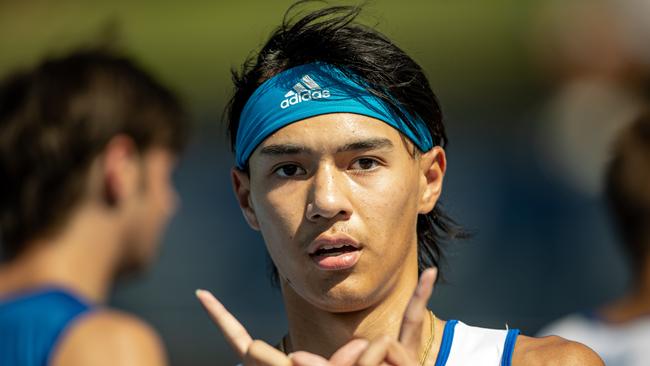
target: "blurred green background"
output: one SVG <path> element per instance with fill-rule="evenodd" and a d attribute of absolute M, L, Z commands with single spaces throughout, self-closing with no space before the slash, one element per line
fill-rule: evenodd
<path fill-rule="evenodd" d="M 240 65 L 243 59 L 264 42 L 267 36 L 278 24 L 291 1 L 189 1 L 185 2 L 129 1 L 62 1 L 0 1 L 0 72 L 5 73 L 10 70 L 37 62 L 41 56 L 64 52 L 75 46 L 92 43 L 105 38 L 117 39 L 118 45 L 177 89 L 197 111 L 218 110 L 229 95 L 229 69 Z M 501 97 L 488 92 L 497 88 L 503 93 L 514 93 L 530 81 L 531 74 L 526 60 L 525 33 L 535 1 L 498 0 L 489 2 L 473 1 L 410 1 L 406 4 L 393 1 L 371 1 L 363 18 L 367 24 L 376 24 L 427 69 L 435 89 L 444 92 L 447 102 L 466 99 L 468 94 L 475 96 L 485 94 L 492 99 Z"/>

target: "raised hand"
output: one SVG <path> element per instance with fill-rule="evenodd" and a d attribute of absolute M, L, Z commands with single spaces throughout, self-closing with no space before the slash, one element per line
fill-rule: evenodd
<path fill-rule="evenodd" d="M 415 291 L 408 304 L 404 314 L 400 331 L 399 341 L 415 359 L 419 359 L 419 348 L 422 336 L 422 329 L 424 324 L 424 320 L 428 314 L 427 304 L 430 298 L 437 275 L 437 269 L 433 268 L 429 268 L 420 275 L 420 279 Z"/>
<path fill-rule="evenodd" d="M 387 336 L 381 337 L 371 342 L 363 339 L 357 339 L 350 341 L 333 354 L 329 360 L 317 355 L 303 351 L 298 351 L 288 356 L 261 340 L 254 340 L 243 326 L 210 292 L 198 289 L 196 294 L 203 306 L 214 322 L 222 331 L 226 339 L 242 360 L 245 366 L 378 366 L 382 365 L 417 366 L 418 364 L 423 325 L 428 311 L 426 306 L 431 294 L 437 273 L 437 269 L 428 269 L 422 273 L 417 287 L 405 310 L 398 340 Z"/>
<path fill-rule="evenodd" d="M 229 344 L 237 353 L 245 366 L 291 366 L 292 362 L 290 358 L 270 345 L 260 340 L 253 340 L 245 328 L 210 292 L 203 290 L 197 290 L 196 295 L 215 324 L 220 328 Z"/>
<path fill-rule="evenodd" d="M 432 268 L 426 270 L 422 273 L 417 287 L 405 310 L 398 340 L 387 336 L 381 337 L 371 342 L 358 339 L 351 341 L 336 352 L 329 361 L 321 357 L 305 352 L 295 352 L 291 358 L 295 366 L 350 366 L 354 365 L 363 366 L 391 365 L 404 366 L 418 366 L 423 324 L 428 311 L 426 306 L 431 295 L 438 270 Z"/>

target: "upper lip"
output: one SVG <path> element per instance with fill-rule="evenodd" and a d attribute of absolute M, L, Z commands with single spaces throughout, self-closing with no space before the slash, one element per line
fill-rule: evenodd
<path fill-rule="evenodd" d="M 320 234 L 308 247 L 308 254 L 311 255 L 315 254 L 319 249 L 327 247 L 332 247 L 351 246 L 357 249 L 361 249 L 361 246 L 356 240 L 349 236 L 344 234 L 332 234 L 334 235 Z"/>

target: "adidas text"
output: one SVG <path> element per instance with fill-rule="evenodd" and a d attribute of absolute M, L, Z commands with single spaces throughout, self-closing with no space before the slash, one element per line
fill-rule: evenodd
<path fill-rule="evenodd" d="M 330 94 L 329 90 L 320 90 L 307 90 L 300 93 L 297 93 L 290 97 L 283 100 L 280 105 L 282 109 L 285 109 L 292 105 L 294 105 L 306 101 L 324 98 L 329 98 Z"/>

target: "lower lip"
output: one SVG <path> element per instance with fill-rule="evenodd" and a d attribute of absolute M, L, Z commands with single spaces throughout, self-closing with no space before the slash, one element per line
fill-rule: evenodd
<path fill-rule="evenodd" d="M 361 251 L 359 250 L 345 253 L 335 256 L 311 256 L 311 258 L 317 265 L 321 269 L 331 271 L 348 269 L 354 266 L 359 260 Z"/>

